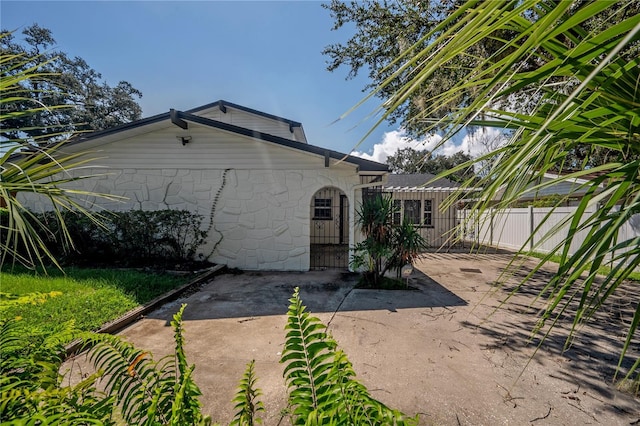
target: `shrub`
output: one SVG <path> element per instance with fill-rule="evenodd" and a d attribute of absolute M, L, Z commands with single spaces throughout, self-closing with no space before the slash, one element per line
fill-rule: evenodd
<path fill-rule="evenodd" d="M 100 223 L 75 211 L 62 212 L 64 221 L 60 222 L 52 211 L 35 215 L 34 222 L 49 250 L 64 264 L 115 264 L 125 266 L 138 266 L 162 264 L 172 262 L 192 262 L 197 249 L 206 239 L 207 232 L 200 229 L 204 216 L 184 210 L 162 210 L 154 211 L 132 210 L 123 212 L 102 212 L 99 218 Z M 60 237 L 66 233 L 74 246 L 62 244 L 66 240 Z M 65 228 L 61 228 L 61 223 L 65 223 Z"/>

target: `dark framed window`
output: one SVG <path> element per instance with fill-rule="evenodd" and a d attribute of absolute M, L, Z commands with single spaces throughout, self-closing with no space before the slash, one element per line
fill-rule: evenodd
<path fill-rule="evenodd" d="M 433 226 L 433 204 L 431 199 L 425 199 L 424 202 L 423 221 L 423 225 L 426 226 Z"/>
<path fill-rule="evenodd" d="M 421 221 L 421 216 L 420 212 L 421 204 L 421 200 L 404 200 L 404 209 L 403 216 L 405 220 L 415 225 L 420 225 Z"/>
<path fill-rule="evenodd" d="M 314 219 L 319 220 L 332 220 L 332 198 L 314 198 Z"/>

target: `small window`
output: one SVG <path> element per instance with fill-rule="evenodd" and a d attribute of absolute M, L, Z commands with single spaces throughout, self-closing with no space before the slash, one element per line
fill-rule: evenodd
<path fill-rule="evenodd" d="M 395 225 L 399 225 L 401 221 L 401 201 L 399 200 L 393 200 L 393 214 L 392 223 Z"/>
<path fill-rule="evenodd" d="M 314 198 L 314 219 L 319 220 L 332 220 L 332 198 Z"/>
<path fill-rule="evenodd" d="M 415 225 L 420 225 L 420 214 L 421 200 L 404 200 L 404 220 Z"/>
<path fill-rule="evenodd" d="M 424 202 L 423 223 L 424 226 L 433 226 L 432 205 L 432 200 L 428 199 L 427 198 Z"/>

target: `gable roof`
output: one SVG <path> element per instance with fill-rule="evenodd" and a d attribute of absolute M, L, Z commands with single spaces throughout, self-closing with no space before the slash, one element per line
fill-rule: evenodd
<path fill-rule="evenodd" d="M 434 179 L 437 177 L 430 173 L 425 173 L 423 174 L 392 174 L 388 175 L 388 180 L 384 187 L 385 189 L 422 190 L 437 188 L 458 188 L 459 184 L 448 179 L 442 178 Z"/>
<path fill-rule="evenodd" d="M 223 100 L 218 100 L 218 101 L 187 110 L 186 113 L 194 114 L 208 109 L 217 108 L 224 112 L 227 106 L 236 109 L 252 114 L 256 115 L 276 121 L 288 124 L 292 127 L 301 127 L 302 123 L 253 109 L 236 104 Z"/>
<path fill-rule="evenodd" d="M 287 124 L 291 127 L 302 127 L 301 123 L 279 117 L 234 104 L 226 101 L 221 100 L 216 102 L 191 109 L 184 112 L 175 110 L 153 116 L 100 131 L 81 135 L 69 142 L 69 146 L 95 140 L 103 137 L 110 136 L 169 120 L 179 126 L 178 122 L 182 120 L 250 137 L 278 145 L 325 157 L 325 159 L 331 159 L 343 161 L 357 166 L 359 171 L 379 172 L 383 173 L 388 172 L 388 166 L 383 164 L 305 143 L 261 132 L 251 129 L 215 120 L 194 114 L 214 107 L 223 108 L 227 106 Z"/>

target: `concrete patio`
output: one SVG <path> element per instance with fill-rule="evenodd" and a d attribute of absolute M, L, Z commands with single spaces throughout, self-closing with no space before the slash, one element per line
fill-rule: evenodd
<path fill-rule="evenodd" d="M 623 334 L 615 318 L 625 318 L 631 307 L 624 305 L 624 296 L 607 309 L 608 320 L 599 318 L 595 325 L 583 328 L 570 351 L 560 356 L 563 337 L 553 335 L 534 357 L 535 344 L 528 344 L 536 310 L 529 305 L 538 289 L 549 279 L 544 273 L 538 274 L 524 293 L 516 296 L 489 317 L 511 289 L 517 277 L 511 277 L 501 289 L 494 284 L 512 256 L 501 254 L 427 254 L 417 265 L 409 284 L 417 290 L 398 291 L 353 290 L 357 275 L 334 271 L 316 271 L 305 273 L 249 273 L 217 276 L 195 293 L 164 306 L 121 332 L 124 338 L 152 352 L 156 359 L 171 352 L 173 339 L 169 321 L 182 302 L 189 304 L 184 314 L 188 361 L 196 365 L 195 378 L 203 393 L 204 410 L 216 421 L 227 424 L 233 416 L 232 398 L 247 363 L 255 358 L 258 381 L 266 411 L 263 417 L 265 425 L 285 424 L 280 411 L 286 407 L 287 391 L 279 361 L 283 345 L 288 299 L 297 285 L 304 303 L 313 314 L 329 325 L 329 330 L 352 362 L 359 378 L 379 400 L 410 415 L 420 414 L 422 425 L 489 425 L 502 424 L 573 425 L 595 423 L 611 425 L 627 425 L 640 419 L 639 400 L 617 390 L 611 383 Z M 526 273 L 530 262 L 518 268 L 516 274 Z M 638 355 L 635 344 L 632 356 Z"/>

